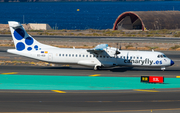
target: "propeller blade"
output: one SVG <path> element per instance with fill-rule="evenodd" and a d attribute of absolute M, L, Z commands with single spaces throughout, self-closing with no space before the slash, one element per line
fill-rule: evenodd
<path fill-rule="evenodd" d="M 121 50 L 121 44 L 120 42 L 120 46 L 119 50 Z"/>

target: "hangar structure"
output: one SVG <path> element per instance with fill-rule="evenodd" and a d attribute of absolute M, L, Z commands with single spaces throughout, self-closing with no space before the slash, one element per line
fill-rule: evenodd
<path fill-rule="evenodd" d="M 125 12 L 119 15 L 114 24 L 113 29 L 114 30 L 148 30 L 168 29 L 180 29 L 180 11 L 131 11 L 129 12 Z"/>

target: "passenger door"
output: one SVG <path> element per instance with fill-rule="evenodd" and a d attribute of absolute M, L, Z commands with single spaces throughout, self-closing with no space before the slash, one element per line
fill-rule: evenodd
<path fill-rule="evenodd" d="M 50 53 L 48 55 L 48 61 L 52 61 L 53 59 L 53 55 L 54 54 Z"/>

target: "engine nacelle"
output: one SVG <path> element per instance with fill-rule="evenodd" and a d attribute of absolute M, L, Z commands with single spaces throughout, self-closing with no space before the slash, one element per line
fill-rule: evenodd
<path fill-rule="evenodd" d="M 102 67 L 112 67 L 117 66 L 117 64 L 112 62 L 101 62 Z"/>
<path fill-rule="evenodd" d="M 119 54 L 121 53 L 115 48 L 109 48 L 108 47 L 107 52 L 110 56 L 113 56 Z"/>
<path fill-rule="evenodd" d="M 82 60 L 77 63 L 80 65 L 89 66 L 90 67 L 94 67 L 94 70 L 97 70 L 103 67 L 111 67 L 116 66 L 118 65 L 112 62 L 100 62 L 102 63 L 98 62 L 85 60 Z"/>

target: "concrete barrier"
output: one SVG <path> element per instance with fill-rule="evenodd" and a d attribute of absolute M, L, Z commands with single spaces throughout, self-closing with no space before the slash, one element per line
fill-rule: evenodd
<path fill-rule="evenodd" d="M 26 31 L 27 30 L 51 30 L 52 29 L 49 24 L 33 23 L 28 23 L 30 24 L 22 24 Z M 0 24 L 0 30 L 9 30 L 9 25 L 7 24 Z"/>
<path fill-rule="evenodd" d="M 33 30 L 51 30 L 52 29 L 49 24 L 45 24 L 33 23 L 29 23 L 30 28 Z"/>

